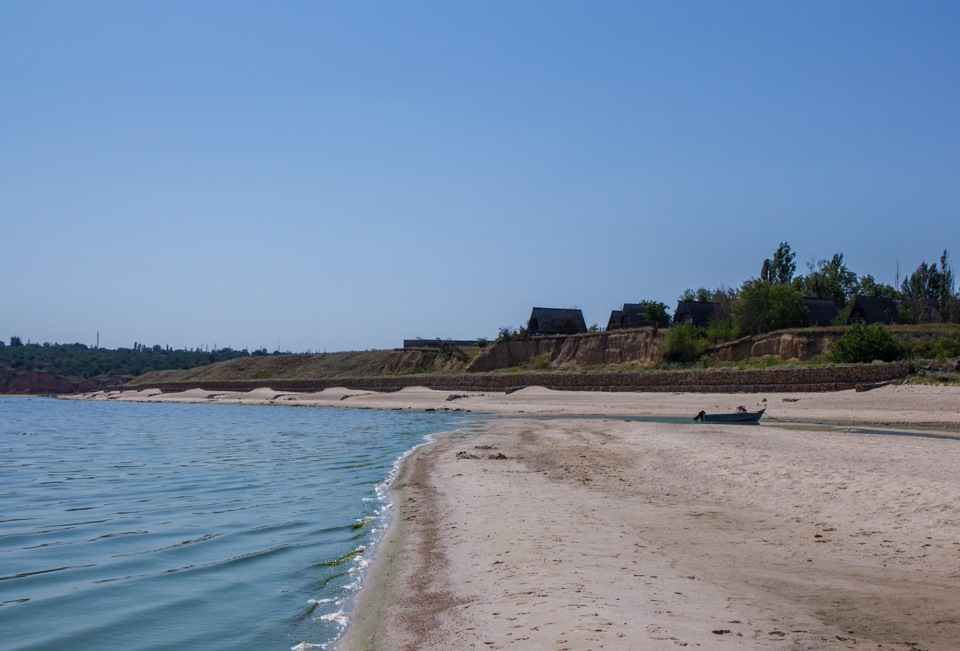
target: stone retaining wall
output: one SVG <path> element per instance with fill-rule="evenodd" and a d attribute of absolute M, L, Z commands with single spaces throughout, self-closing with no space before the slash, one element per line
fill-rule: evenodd
<path fill-rule="evenodd" d="M 122 387 L 126 389 L 158 388 L 164 391 L 179 391 L 194 388 L 216 391 L 244 391 L 266 386 L 278 391 L 305 392 L 337 387 L 377 391 L 394 391 L 415 386 L 447 391 L 505 391 L 527 386 L 539 386 L 557 390 L 655 392 L 695 392 L 718 393 L 753 392 L 815 392 L 844 390 L 883 383 L 906 377 L 911 371 L 909 364 L 871 364 L 863 365 L 744 370 L 658 371 L 588 374 L 558 373 L 479 374 L 382 376 L 312 380 L 259 380 L 247 381 L 167 383 Z"/>

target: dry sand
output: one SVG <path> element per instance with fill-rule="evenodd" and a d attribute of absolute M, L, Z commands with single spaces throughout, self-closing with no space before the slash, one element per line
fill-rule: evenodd
<path fill-rule="evenodd" d="M 508 418 L 480 418 L 470 432 L 446 436 L 408 457 L 394 485 L 395 517 L 359 598 L 342 649 L 672 649 L 678 647 L 808 649 L 957 649 L 960 641 L 960 389 L 942 387 L 892 386 L 864 393 L 734 395 L 570 393 L 531 388 L 512 394 L 476 394 L 448 402 L 449 393 L 416 388 L 386 395 L 333 389 L 312 395 L 259 391 L 255 394 L 98 394 L 87 398 L 253 402 L 382 408 L 463 409 L 519 416 Z M 692 415 L 701 409 L 730 411 L 737 406 L 768 406 L 761 426 L 645 422 L 612 416 Z M 925 433 L 921 436 L 894 436 L 864 432 L 876 424 Z M 608 418 L 563 418 L 582 414 L 606 414 Z M 808 426 L 813 422 L 846 423 L 841 427 Z"/>
<path fill-rule="evenodd" d="M 596 415 L 619 416 L 692 416 L 702 409 L 709 411 L 732 411 L 741 405 L 753 409 L 766 405 L 765 423 L 790 421 L 894 426 L 923 424 L 960 431 L 960 388 L 911 385 L 891 386 L 868 392 L 725 394 L 594 392 L 554 391 L 538 387 L 530 387 L 514 393 L 437 391 L 424 388 L 407 388 L 392 394 L 337 388 L 311 393 L 282 392 L 263 387 L 246 392 L 193 389 L 178 393 L 164 393 L 157 389 L 138 391 L 104 391 L 67 397 L 75 399 L 261 404 L 355 408 L 440 410 L 445 409 L 527 416 Z"/>

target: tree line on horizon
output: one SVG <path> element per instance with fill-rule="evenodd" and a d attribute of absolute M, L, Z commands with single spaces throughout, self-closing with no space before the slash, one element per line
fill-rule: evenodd
<path fill-rule="evenodd" d="M 250 352 L 246 349 L 236 350 L 228 347 L 210 350 L 196 349 L 175 349 L 158 345 L 149 346 L 135 342 L 132 348 L 109 349 L 89 346 L 81 343 L 62 344 L 58 343 L 23 343 L 20 336 L 12 336 L 8 344 L 0 339 L 0 368 L 6 368 L 16 371 L 43 371 L 67 377 L 87 379 L 102 376 L 137 376 L 150 371 L 187 369 L 241 357 L 262 356 L 284 354 L 277 351 L 270 353 L 264 348 Z"/>

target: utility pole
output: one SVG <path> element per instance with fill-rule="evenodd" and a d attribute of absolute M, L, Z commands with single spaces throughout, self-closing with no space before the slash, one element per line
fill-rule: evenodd
<path fill-rule="evenodd" d="M 99 349 L 99 335 L 100 335 L 99 331 L 97 331 L 96 348 L 97 349 Z"/>

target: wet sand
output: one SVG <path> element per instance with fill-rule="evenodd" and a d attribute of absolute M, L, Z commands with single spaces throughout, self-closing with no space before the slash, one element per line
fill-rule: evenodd
<path fill-rule="evenodd" d="M 482 420 L 466 435 L 449 435 L 409 456 L 392 487 L 396 514 L 361 593 L 341 649 L 672 649 L 676 647 L 810 649 L 956 649 L 960 628 L 960 389 L 940 387 L 888 387 L 864 393 L 734 395 L 562 393 L 536 389 L 447 400 L 450 394 L 419 389 L 383 395 L 332 389 L 312 396 L 260 391 L 257 401 L 382 408 L 465 409 L 516 416 Z M 623 416 L 690 416 L 700 410 L 728 411 L 765 405 L 768 416 L 760 426 L 644 422 Z M 877 425 L 924 433 L 919 437 L 861 433 Z M 227 401 L 242 398 L 198 392 L 179 399 Z M 608 414 L 607 418 L 562 418 L 582 414 Z M 810 426 L 815 422 L 846 423 L 841 427 Z"/>

